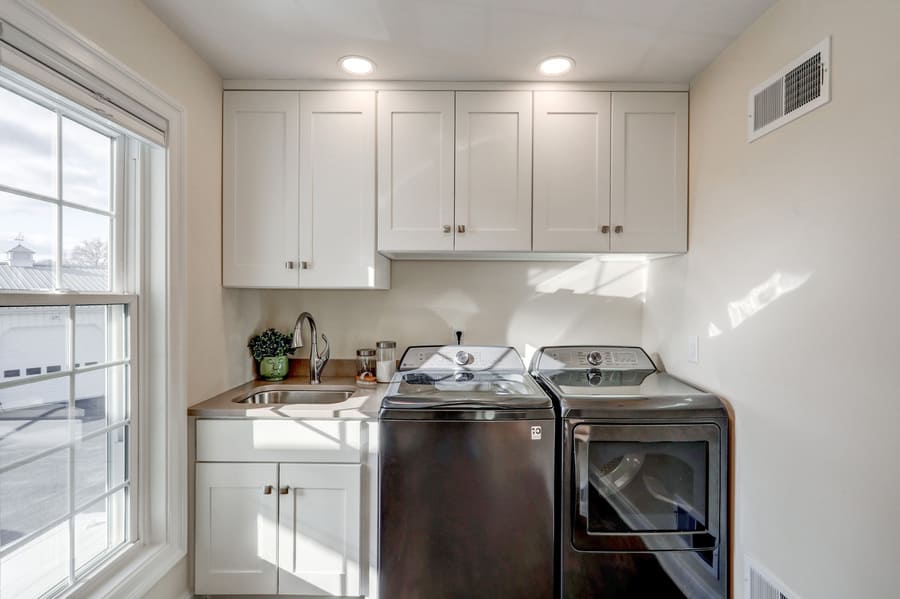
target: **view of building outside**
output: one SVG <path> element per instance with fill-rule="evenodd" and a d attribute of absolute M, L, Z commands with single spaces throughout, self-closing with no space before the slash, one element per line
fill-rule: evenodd
<path fill-rule="evenodd" d="M 0 597 L 39 597 L 70 584 L 75 574 L 126 540 L 126 488 L 117 489 L 128 481 L 128 425 L 128 404 L 125 306 L 115 305 L 0 306 Z M 0 86 L 0 291 L 107 293 L 111 292 L 111 245 L 115 221 L 112 185 L 115 159 L 113 139 L 23 95 Z"/>

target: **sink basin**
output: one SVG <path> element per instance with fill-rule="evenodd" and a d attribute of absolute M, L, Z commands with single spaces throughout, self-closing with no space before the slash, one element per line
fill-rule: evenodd
<path fill-rule="evenodd" d="M 330 404 L 344 402 L 354 393 L 355 389 L 349 388 L 328 388 L 324 389 L 318 388 L 294 389 L 263 391 L 254 394 L 234 401 L 238 403 L 251 404 Z"/>

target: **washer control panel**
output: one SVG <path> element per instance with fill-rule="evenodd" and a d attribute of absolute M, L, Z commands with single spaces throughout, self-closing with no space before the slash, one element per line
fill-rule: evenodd
<path fill-rule="evenodd" d="M 399 370 L 404 371 L 417 369 L 432 370 L 462 370 L 479 371 L 496 370 L 524 372 L 524 364 L 516 348 L 499 346 L 489 346 L 451 345 L 449 346 L 412 346 L 408 347 L 401 358 Z"/>
<path fill-rule="evenodd" d="M 532 372 L 552 370 L 579 370 L 598 369 L 602 371 L 617 370 L 648 370 L 655 371 L 655 366 L 644 350 L 638 347 L 614 346 L 557 346 L 541 348 L 535 355 L 532 361 Z"/>

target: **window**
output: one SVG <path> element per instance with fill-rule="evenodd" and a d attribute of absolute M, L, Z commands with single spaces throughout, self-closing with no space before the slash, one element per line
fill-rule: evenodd
<path fill-rule="evenodd" d="M 0 76 L 0 374 L 0 597 L 43 598 L 61 594 L 137 541 L 135 455 L 132 440 L 136 422 L 135 385 L 137 304 L 135 267 L 126 267 L 132 243 L 125 232 L 134 229 L 136 194 L 126 198 L 127 162 L 140 160 L 139 142 L 74 106 L 23 82 Z"/>

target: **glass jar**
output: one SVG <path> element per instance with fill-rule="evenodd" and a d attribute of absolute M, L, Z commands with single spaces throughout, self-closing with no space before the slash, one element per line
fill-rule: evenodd
<path fill-rule="evenodd" d="M 391 381 L 396 369 L 396 360 L 395 355 L 396 345 L 396 341 L 378 341 L 376 344 L 376 368 L 377 382 L 382 383 L 387 383 Z"/>
<path fill-rule="evenodd" d="M 363 348 L 356 351 L 357 372 L 356 377 L 356 383 L 361 386 L 376 386 L 376 350 L 369 348 Z"/>

